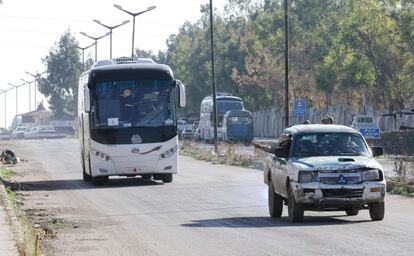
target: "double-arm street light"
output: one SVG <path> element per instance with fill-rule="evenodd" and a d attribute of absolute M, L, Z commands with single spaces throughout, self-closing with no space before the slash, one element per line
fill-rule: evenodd
<path fill-rule="evenodd" d="M 4 93 L 4 111 L 5 109 L 4 118 L 4 128 L 7 129 L 7 117 L 6 119 L 7 111 L 6 97 L 7 99 L 6 94 L 6 93 L 12 89 L 14 87 L 10 88 L 6 90 L 4 90 L 0 89 L 0 94 L 3 93 Z"/>
<path fill-rule="evenodd" d="M 85 68 L 84 67 L 84 51 L 95 45 L 94 43 L 88 46 L 84 47 L 75 46 L 82 51 L 82 70 L 83 72 Z"/>
<path fill-rule="evenodd" d="M 218 126 L 217 119 L 218 121 L 217 114 L 217 100 L 216 96 L 217 92 L 215 81 L 215 75 L 214 46 L 214 37 L 213 16 L 213 5 L 212 0 L 210 0 L 210 34 L 211 54 L 212 75 L 212 80 L 213 100 L 213 108 L 214 116 L 213 114 L 214 122 L 214 150 L 217 155 L 218 153 L 218 147 L 217 128 L 217 124 Z"/>
<path fill-rule="evenodd" d="M 15 85 L 11 83 L 7 83 L 12 86 L 16 89 L 16 116 L 18 113 L 18 88 L 24 85 L 25 83 L 19 85 Z"/>
<path fill-rule="evenodd" d="M 135 29 L 135 20 L 136 16 L 140 15 L 144 13 L 152 10 L 156 8 L 156 6 L 151 6 L 149 7 L 145 10 L 140 12 L 134 13 L 126 10 L 121 7 L 120 5 L 114 4 L 113 6 L 118 9 L 125 12 L 126 13 L 132 16 L 133 16 L 133 23 L 132 40 L 132 44 L 131 57 L 135 56 L 134 55 L 134 47 Z"/>
<path fill-rule="evenodd" d="M 37 80 L 31 81 L 30 82 L 25 80 L 26 79 L 21 79 L 22 82 L 23 80 L 23 82 L 28 84 L 29 86 L 29 113 L 31 110 L 31 105 L 32 107 L 31 102 L 31 83 L 36 81 Z"/>
<path fill-rule="evenodd" d="M 119 24 L 114 26 L 111 26 L 104 24 L 100 21 L 96 19 L 93 20 L 93 21 L 98 24 L 110 30 L 109 35 L 110 33 L 110 59 L 112 59 L 112 30 L 128 23 L 129 23 L 129 20 L 126 20 Z"/>
<path fill-rule="evenodd" d="M 34 95 L 35 109 L 36 111 L 37 105 L 37 88 L 36 81 L 38 82 L 39 79 L 42 74 L 46 73 L 46 71 L 41 73 L 37 72 L 37 74 L 33 74 L 29 72 L 25 71 L 25 73 L 33 77 L 34 79 Z"/>
<path fill-rule="evenodd" d="M 81 32 L 79 33 L 95 41 L 95 63 L 97 60 L 97 46 L 98 40 L 103 38 L 104 37 L 109 35 L 110 34 L 109 32 L 103 35 L 98 37 L 94 37 L 89 35 L 84 32 Z"/>

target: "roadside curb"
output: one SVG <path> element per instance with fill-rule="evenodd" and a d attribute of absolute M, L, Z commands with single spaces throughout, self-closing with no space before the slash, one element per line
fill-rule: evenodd
<path fill-rule="evenodd" d="M 3 180 L 0 176 L 0 204 L 4 206 L 5 211 L 7 220 L 11 223 L 11 227 L 13 234 L 14 241 L 16 242 L 16 249 L 17 255 L 19 255 L 19 251 L 23 248 L 23 244 L 24 238 L 20 223 L 19 222 L 17 217 L 8 198 L 8 195 L 6 191 L 5 186 L 3 182 Z"/>

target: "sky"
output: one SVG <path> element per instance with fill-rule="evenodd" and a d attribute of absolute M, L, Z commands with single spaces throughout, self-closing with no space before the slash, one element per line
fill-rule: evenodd
<path fill-rule="evenodd" d="M 136 17 L 135 40 L 135 47 L 156 52 L 160 50 L 166 50 L 166 39 L 172 34 L 177 34 L 180 26 L 187 20 L 193 22 L 200 17 L 200 4 L 207 4 L 210 0 L 142 0 L 138 1 L 124 0 L 3 0 L 0 10 L 0 89 L 5 90 L 13 88 L 9 83 L 19 85 L 25 83 L 20 80 L 33 81 L 32 77 L 24 72 L 34 73 L 46 71 L 42 60 L 64 32 L 69 28 L 76 37 L 81 47 L 87 46 L 93 43 L 92 40 L 80 34 L 81 31 L 95 37 L 105 35 L 109 30 L 91 21 L 96 19 L 110 26 L 116 25 L 125 20 L 130 20 L 131 22 L 113 30 L 113 57 L 130 56 L 132 41 L 132 17 L 125 13 L 113 7 L 113 3 L 120 5 L 125 9 L 132 12 L 139 12 L 156 5 L 156 9 Z M 18 88 L 18 114 L 25 113 L 35 109 L 36 105 L 42 101 L 47 105 L 47 100 L 37 91 L 35 102 L 34 83 L 30 86 L 26 84 Z M 7 128 L 16 114 L 16 89 L 12 89 L 6 93 L 6 110 L 4 94 L 0 94 L 0 127 L 4 127 L 6 117 Z M 98 59 L 109 59 L 109 36 L 98 41 Z M 226 0 L 213 0 L 213 6 L 222 12 Z M 85 52 L 86 56 L 94 57 L 94 46 Z"/>

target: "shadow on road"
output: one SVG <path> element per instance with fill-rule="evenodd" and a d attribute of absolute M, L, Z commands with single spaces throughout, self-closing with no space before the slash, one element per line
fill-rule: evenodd
<path fill-rule="evenodd" d="M 13 184 L 13 186 L 16 190 L 27 191 L 47 191 L 70 190 L 97 189 L 107 188 L 126 187 L 133 187 L 148 186 L 161 185 L 164 183 L 146 179 L 134 178 L 111 178 L 108 183 L 97 186 L 92 185 L 91 183 L 87 183 L 81 179 L 69 180 L 53 180 L 35 181 L 31 181 L 16 183 Z"/>
<path fill-rule="evenodd" d="M 349 220 L 339 219 L 336 217 L 343 217 L 347 215 L 337 215 L 335 216 L 305 216 L 304 222 L 300 223 L 289 223 L 288 218 L 284 217 L 278 219 L 274 219 L 269 217 L 245 217 L 223 218 L 213 219 L 195 220 L 191 222 L 193 223 L 182 224 L 182 226 L 187 227 L 216 227 L 239 228 L 252 228 L 275 227 L 286 227 L 309 226 L 339 225 L 349 224 L 353 224 L 371 221 L 369 220 Z"/>

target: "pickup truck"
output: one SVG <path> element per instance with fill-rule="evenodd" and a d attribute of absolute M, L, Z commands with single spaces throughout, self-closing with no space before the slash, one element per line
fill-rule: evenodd
<path fill-rule="evenodd" d="M 268 186 L 268 202 L 270 216 L 276 218 L 281 217 L 284 203 L 288 206 L 288 216 L 290 222 L 303 222 L 304 210 L 323 211 L 345 211 L 348 216 L 357 215 L 362 208 L 369 210 L 370 218 L 374 221 L 381 221 L 384 217 L 384 201 L 386 189 L 386 184 L 382 167 L 373 157 L 383 155 L 383 149 L 379 147 L 373 147 L 369 148 L 363 136 L 356 130 L 347 126 L 323 124 L 294 125 L 286 129 L 275 144 L 266 151 L 271 152 L 264 160 L 264 181 Z"/>

